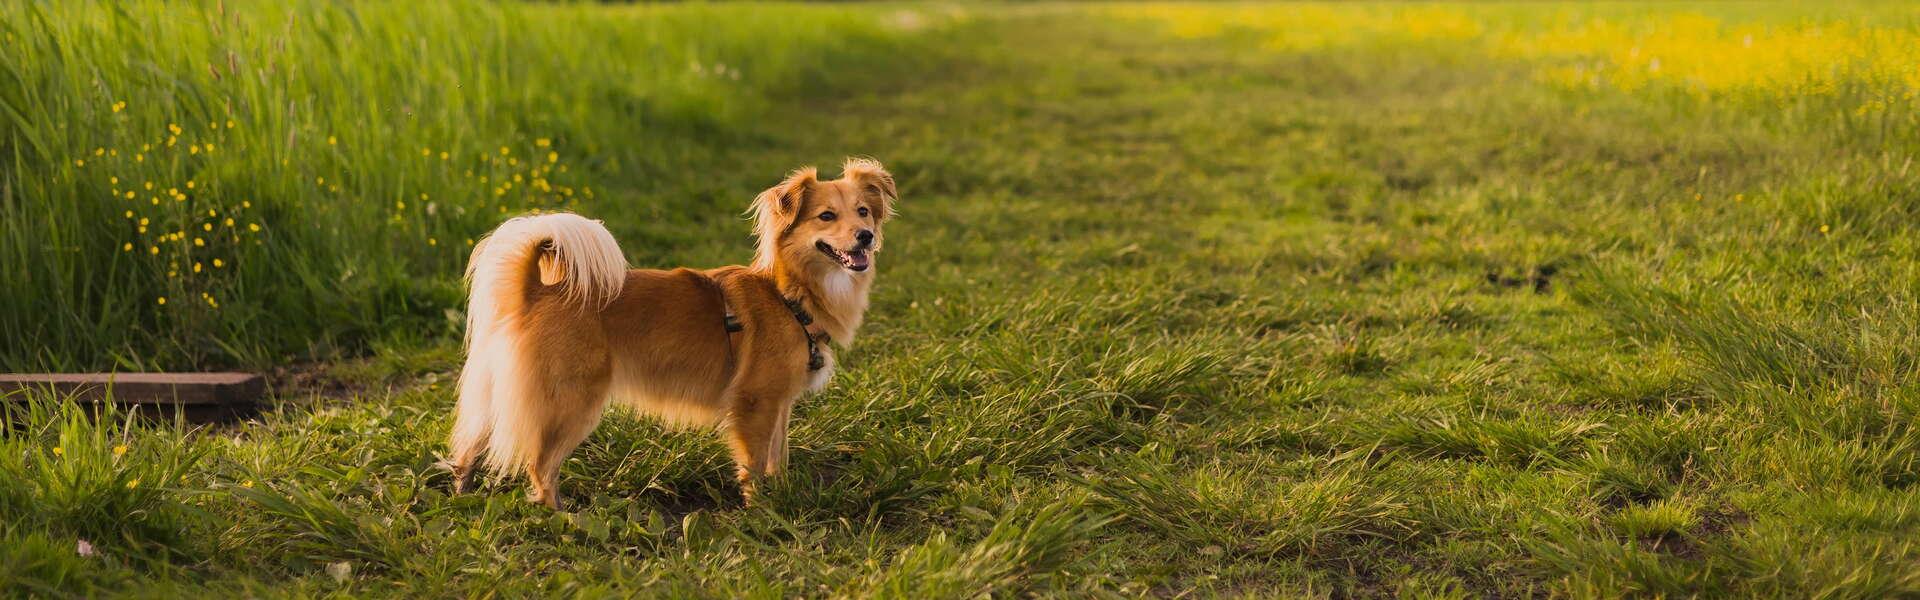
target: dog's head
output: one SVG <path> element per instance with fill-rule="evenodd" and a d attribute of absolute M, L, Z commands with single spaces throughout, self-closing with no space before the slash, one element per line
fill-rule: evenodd
<path fill-rule="evenodd" d="M 820 181 L 812 167 L 796 170 L 783 182 L 761 193 L 755 200 L 753 212 L 759 245 L 755 261 L 757 267 L 770 268 L 777 262 L 785 261 L 808 270 L 832 268 L 850 271 L 856 274 L 868 272 L 883 243 L 882 225 L 892 214 L 897 195 L 893 178 L 876 160 L 852 157 L 843 164 L 840 180 Z"/>

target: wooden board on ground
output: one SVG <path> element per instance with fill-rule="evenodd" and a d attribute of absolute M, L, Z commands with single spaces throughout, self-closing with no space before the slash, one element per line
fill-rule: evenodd
<path fill-rule="evenodd" d="M 140 373 L 0 374 L 0 395 L 17 399 L 19 390 L 43 390 L 81 402 L 101 403 L 109 401 L 127 411 L 138 407 L 139 412 L 169 418 L 178 413 L 193 422 L 223 421 L 255 415 L 266 390 L 265 378 L 251 373 L 223 372 L 219 373 Z"/>

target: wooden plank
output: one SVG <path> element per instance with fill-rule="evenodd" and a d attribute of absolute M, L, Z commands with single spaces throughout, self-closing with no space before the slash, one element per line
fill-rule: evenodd
<path fill-rule="evenodd" d="M 215 373 L 68 373 L 0 374 L 0 395 L 23 390 L 44 390 L 82 402 L 101 403 L 110 401 L 117 405 L 140 405 L 169 409 L 164 412 L 185 414 L 192 421 L 211 421 L 253 414 L 266 391 L 265 379 L 257 374 L 231 372 Z"/>

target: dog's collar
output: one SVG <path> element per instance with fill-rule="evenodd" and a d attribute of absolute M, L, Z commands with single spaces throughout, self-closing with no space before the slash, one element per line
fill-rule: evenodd
<path fill-rule="evenodd" d="M 804 308 L 800 300 L 788 298 L 783 298 L 783 302 L 793 315 L 798 323 L 807 342 L 809 357 L 808 367 L 809 371 L 817 371 L 825 367 L 825 360 L 814 335 L 809 328 L 813 322 L 813 318 Z M 824 340 L 830 341 L 830 335 L 823 331 L 819 336 Z"/>

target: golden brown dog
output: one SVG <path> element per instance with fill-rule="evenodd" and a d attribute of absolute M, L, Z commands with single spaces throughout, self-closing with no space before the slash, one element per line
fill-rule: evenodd
<path fill-rule="evenodd" d="M 599 222 L 564 213 L 509 219 L 475 248 L 469 264 L 468 357 L 462 373 L 449 459 L 457 492 L 470 488 L 477 461 L 483 461 L 497 475 L 528 474 L 531 499 L 558 509 L 557 475 L 560 465 L 597 424 L 611 400 L 677 425 L 721 426 L 749 502 L 761 478 L 784 470 L 789 412 L 802 394 L 822 388 L 834 370 L 830 344 L 851 344 L 868 304 L 874 257 L 882 249 L 882 227 L 897 200 L 894 180 L 877 161 L 849 158 L 839 180 L 819 181 L 813 168 L 800 169 L 755 199 L 752 211 L 758 246 L 753 264 L 705 270 L 630 270 L 613 237 Z"/>

